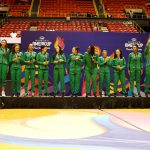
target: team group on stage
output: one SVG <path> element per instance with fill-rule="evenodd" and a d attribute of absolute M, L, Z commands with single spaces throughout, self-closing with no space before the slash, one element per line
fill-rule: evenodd
<path fill-rule="evenodd" d="M 128 67 L 128 73 L 130 77 L 130 88 L 133 98 L 134 96 L 134 83 L 136 80 L 136 85 L 139 98 L 140 96 L 140 78 L 143 73 L 143 68 L 142 53 L 138 52 L 138 45 L 136 44 L 132 46 L 133 51 L 128 55 L 128 64 L 126 64 L 126 61 L 120 49 L 116 49 L 114 57 L 112 61 L 107 54 L 107 50 L 102 50 L 102 56 L 99 57 L 95 51 L 95 47 L 91 45 L 88 47 L 86 52 L 82 55 L 79 51 L 79 47 L 73 47 L 72 52 L 67 60 L 65 55 L 62 50 L 60 46 L 55 47 L 55 53 L 50 57 L 46 46 L 41 46 L 41 51 L 38 53 L 34 52 L 34 48 L 32 44 L 29 44 L 27 50 L 24 54 L 21 52 L 19 44 L 14 44 L 11 51 L 7 47 L 7 41 L 2 39 L 0 49 L 0 85 L 2 88 L 1 96 L 5 96 L 6 79 L 9 67 L 10 65 L 11 83 L 11 90 L 12 96 L 20 96 L 21 82 L 22 65 L 25 65 L 25 81 L 24 85 L 25 89 L 25 96 L 28 96 L 28 84 L 29 78 L 31 81 L 31 88 L 32 96 L 34 96 L 35 90 L 35 73 L 36 69 L 35 65 L 38 65 L 38 88 L 39 96 L 42 96 L 42 82 L 44 79 L 44 95 L 47 96 L 48 94 L 48 83 L 49 65 L 51 62 L 54 66 L 53 72 L 54 92 L 54 98 L 57 94 L 58 90 L 58 82 L 60 82 L 61 92 L 63 97 L 65 94 L 65 83 L 64 79 L 65 75 L 69 73 L 70 79 L 70 84 L 71 96 L 78 96 L 80 92 L 81 78 L 83 65 L 84 66 L 84 70 L 86 82 L 86 97 L 90 96 L 91 90 L 90 92 L 91 78 L 92 80 L 92 90 L 95 97 L 96 97 L 96 79 L 98 71 L 98 68 L 100 68 L 99 81 L 100 81 L 99 88 L 99 92 L 101 97 L 102 95 L 104 80 L 106 83 L 106 89 L 105 94 L 110 97 L 110 69 L 112 66 L 113 70 L 114 92 L 114 96 L 117 96 L 118 88 L 118 83 L 120 79 L 122 87 L 122 94 L 127 96 L 125 78 L 125 68 Z M 148 43 L 144 51 L 144 55 L 146 62 L 146 69 L 145 92 L 146 96 L 148 96 L 150 80 L 150 43 Z"/>

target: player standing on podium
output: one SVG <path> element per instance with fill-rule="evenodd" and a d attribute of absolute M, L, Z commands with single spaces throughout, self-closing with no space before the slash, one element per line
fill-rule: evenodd
<path fill-rule="evenodd" d="M 69 68 L 70 82 L 71 95 L 72 97 L 75 96 L 77 97 L 79 95 L 80 89 L 80 82 L 82 69 L 83 55 L 77 51 L 79 51 L 79 48 L 77 47 L 73 47 L 72 50 L 72 54 L 70 54 L 70 55 L 67 62 L 67 68 Z"/>
<path fill-rule="evenodd" d="M 12 50 L 12 51 L 9 56 L 9 60 L 11 67 L 10 65 L 11 81 L 11 86 L 12 96 L 16 96 L 15 95 L 18 97 L 20 96 L 21 80 L 22 66 L 23 60 L 24 62 L 23 58 L 23 54 L 20 50 L 20 45 L 18 44 L 14 44 Z"/>
<path fill-rule="evenodd" d="M 58 90 L 58 79 L 59 77 L 61 89 L 62 95 L 63 98 L 65 94 L 65 80 L 64 82 L 65 74 L 65 70 L 64 65 L 66 62 L 66 57 L 62 50 L 63 49 L 59 46 L 58 46 L 54 48 L 56 49 L 54 50 L 56 50 L 54 54 L 52 56 L 52 61 L 51 61 L 54 66 L 53 74 L 54 86 L 54 98 L 57 94 Z"/>
<path fill-rule="evenodd" d="M 48 67 L 49 63 L 49 53 L 47 51 L 47 47 L 43 45 L 41 47 L 41 53 L 40 51 L 37 55 L 37 60 L 36 58 L 37 62 L 38 66 L 39 64 L 38 77 L 38 84 L 39 96 L 42 96 L 42 81 L 44 78 L 44 96 L 47 96 L 48 94 L 48 77 L 49 65 Z"/>
<path fill-rule="evenodd" d="M 124 96 L 127 96 L 125 84 L 125 71 L 126 63 L 125 59 L 122 55 L 122 51 L 119 49 L 117 49 L 115 53 L 114 58 L 112 61 L 112 67 L 114 71 L 114 96 L 116 97 L 118 90 L 117 91 L 118 87 L 118 83 L 120 79 L 122 86 L 122 92 Z"/>
<path fill-rule="evenodd" d="M 25 85 L 24 83 L 25 87 L 25 96 L 28 96 L 28 82 L 30 78 L 31 81 L 31 88 L 32 96 L 34 96 L 35 88 L 35 71 L 36 55 L 37 55 L 36 52 L 32 51 L 34 50 L 33 44 L 29 44 L 28 47 L 27 53 L 26 51 L 24 54 L 25 70 Z"/>
<path fill-rule="evenodd" d="M 90 96 L 90 80 L 92 77 L 92 90 L 95 97 L 96 97 L 96 81 L 97 71 L 97 67 L 98 55 L 95 51 L 95 47 L 92 45 L 87 48 L 87 52 L 84 53 L 84 57 L 83 59 L 85 72 L 86 84 L 86 97 Z"/>
<path fill-rule="evenodd" d="M 145 88 L 145 93 L 146 97 L 148 97 L 149 91 L 150 77 L 150 41 L 149 41 L 146 46 L 145 49 L 144 53 L 146 62 L 146 75 Z"/>
<path fill-rule="evenodd" d="M 9 57 L 10 51 L 7 47 L 7 42 L 6 40 L 2 40 L 1 42 L 0 53 L 0 85 L 2 88 L 1 96 L 2 94 L 2 96 L 6 96 L 5 94 L 6 80 L 9 67 Z"/>
<path fill-rule="evenodd" d="M 134 96 L 134 81 L 136 81 L 136 85 L 139 98 L 140 96 L 141 98 L 140 89 L 140 78 L 143 73 L 142 55 L 139 51 L 138 53 L 138 50 L 139 48 L 137 44 L 135 44 L 132 46 L 133 52 L 130 53 L 128 57 L 128 73 L 130 77 L 130 87 L 132 95 L 133 98 Z"/>
<path fill-rule="evenodd" d="M 98 63 L 100 67 L 100 82 L 99 86 L 100 96 L 102 96 L 102 90 L 104 79 L 106 79 L 106 95 L 109 96 L 110 96 L 110 70 L 111 62 L 110 57 L 107 56 L 107 50 L 103 50 L 102 52 L 102 56 L 100 58 L 99 56 Z"/>

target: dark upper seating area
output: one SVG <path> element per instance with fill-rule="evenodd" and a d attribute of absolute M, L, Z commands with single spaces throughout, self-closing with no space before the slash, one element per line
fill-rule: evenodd
<path fill-rule="evenodd" d="M 146 5 L 148 2 L 148 0 L 103 0 L 103 2 L 106 12 L 106 14 L 112 15 L 113 18 L 127 18 L 127 15 L 125 13 L 125 9 L 142 9 L 142 10 L 146 15 L 148 19 L 150 16 L 150 7 Z"/>

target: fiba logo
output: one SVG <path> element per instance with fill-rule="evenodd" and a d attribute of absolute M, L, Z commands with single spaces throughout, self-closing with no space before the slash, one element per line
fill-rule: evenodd
<path fill-rule="evenodd" d="M 46 46 L 48 50 L 49 48 L 50 50 L 50 47 L 52 43 L 51 40 L 50 42 L 48 38 L 47 40 L 45 36 L 41 36 L 36 40 L 31 43 L 33 44 L 35 49 L 38 50 L 40 50 L 42 45 Z"/>
<path fill-rule="evenodd" d="M 132 38 L 131 41 L 133 41 L 133 42 L 138 40 L 136 38 Z"/>
<path fill-rule="evenodd" d="M 127 51 L 132 51 L 132 47 L 135 43 L 136 44 L 139 46 L 139 50 L 142 51 L 142 48 L 144 44 L 136 39 L 137 38 L 132 38 L 131 40 L 125 43 L 125 47 Z"/>
<path fill-rule="evenodd" d="M 38 39 L 43 40 L 46 38 L 44 36 L 39 36 L 41 37 Z"/>

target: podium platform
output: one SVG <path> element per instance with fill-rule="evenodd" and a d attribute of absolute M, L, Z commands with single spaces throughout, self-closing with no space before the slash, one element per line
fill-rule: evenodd
<path fill-rule="evenodd" d="M 150 108 L 150 98 L 144 97 L 96 97 L 98 98 L 92 97 L 87 97 L 89 98 L 83 97 L 72 97 L 74 98 L 68 97 L 67 96 L 65 97 L 41 97 L 1 97 L 1 99 L 5 104 L 5 108 L 44 108 L 67 109 L 67 108 L 70 109 L 74 108 L 79 109 L 90 109 L 95 108 L 104 109 L 126 108 Z"/>

